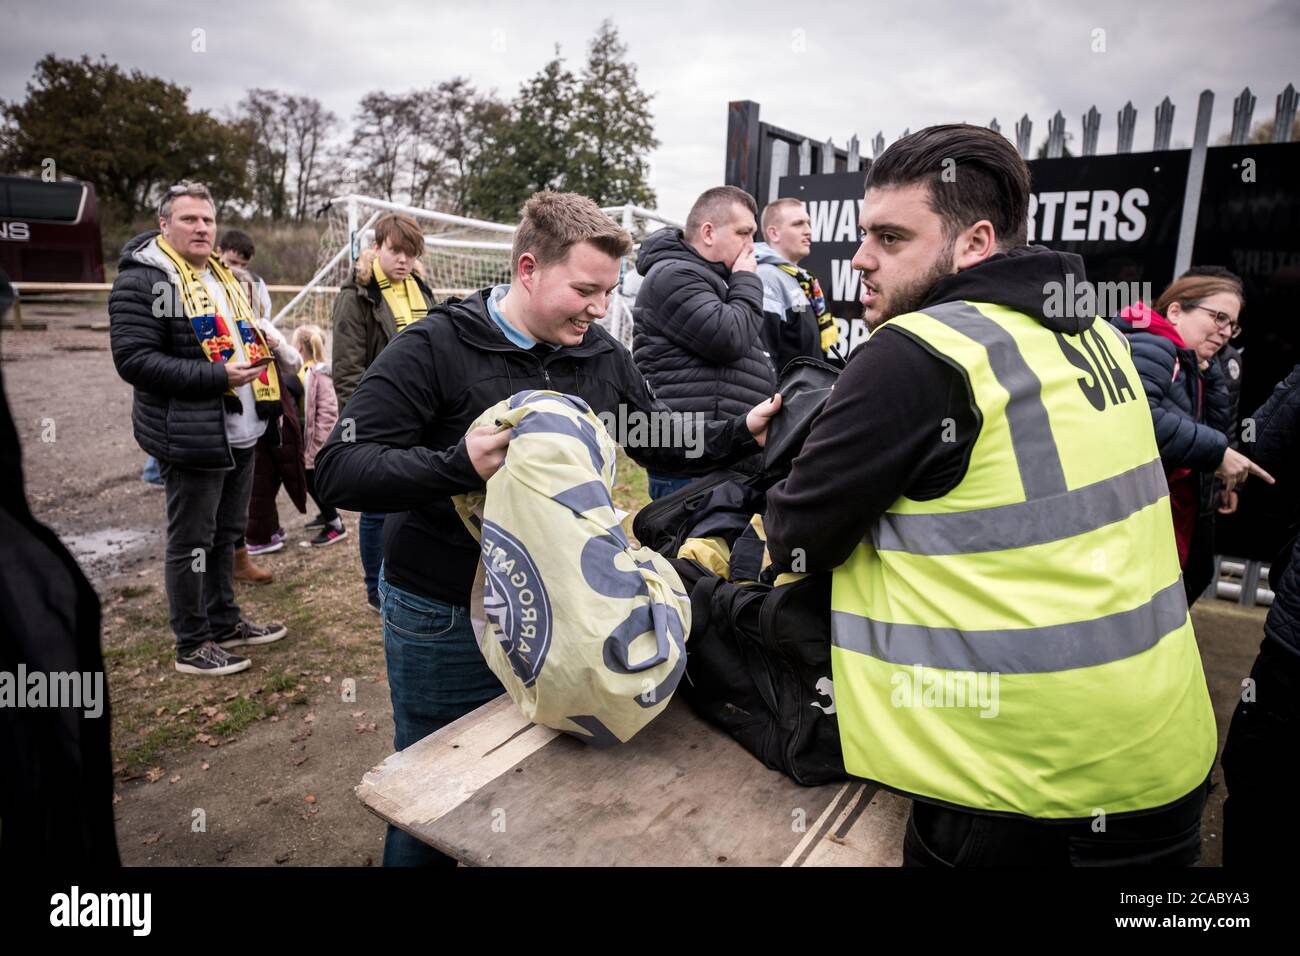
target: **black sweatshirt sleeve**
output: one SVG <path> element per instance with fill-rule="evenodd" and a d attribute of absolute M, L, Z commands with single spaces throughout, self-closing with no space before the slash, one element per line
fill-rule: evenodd
<path fill-rule="evenodd" d="M 962 480 L 980 424 L 966 375 L 904 333 L 885 326 L 854 352 L 795 461 L 789 476 L 769 491 L 764 522 L 772 562 L 781 569 L 824 571 L 842 564 L 880 516 L 902 494 L 925 501 L 944 495 Z"/>
<path fill-rule="evenodd" d="M 1275 388 L 1268 400 L 1247 421 L 1251 423 L 1253 442 L 1242 442 L 1243 453 L 1271 474 L 1277 481 L 1290 481 L 1300 470 L 1300 365 L 1298 365 Z"/>
<path fill-rule="evenodd" d="M 650 419 L 672 423 L 666 428 L 651 428 L 646 430 L 647 435 L 681 436 L 681 442 L 665 445 L 657 443 L 637 445 L 630 442 L 623 450 L 638 464 L 651 470 L 686 476 L 702 475 L 754 454 L 760 448 L 749 432 L 746 422 L 747 413 L 731 419 L 704 421 L 689 413 L 674 412 L 656 398 L 626 349 L 619 349 L 621 399 L 633 410 Z"/>
<path fill-rule="evenodd" d="M 431 324 L 420 321 L 393 339 L 369 367 L 316 459 L 316 480 L 322 500 L 349 510 L 377 512 L 406 511 L 428 505 L 434 500 L 482 487 L 483 482 L 471 464 L 464 439 L 450 449 L 436 450 L 423 446 L 422 439 L 444 402 Z"/>

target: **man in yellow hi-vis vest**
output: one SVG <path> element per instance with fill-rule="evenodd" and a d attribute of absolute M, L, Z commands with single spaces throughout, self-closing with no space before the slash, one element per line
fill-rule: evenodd
<path fill-rule="evenodd" d="M 868 170 L 857 256 L 870 339 L 853 354 L 786 481 L 769 492 L 766 524 L 773 561 L 795 570 L 832 570 L 833 689 L 847 770 L 916 798 L 904 845 L 905 863 L 924 865 L 1186 864 L 1199 857 L 1199 822 L 1217 742 L 1213 714 L 1181 582 L 1166 486 L 1143 389 L 1124 341 L 1095 311 L 1079 256 L 1026 245 L 1029 169 L 1006 138 L 982 128 L 955 124 L 921 130 L 894 143 Z"/>

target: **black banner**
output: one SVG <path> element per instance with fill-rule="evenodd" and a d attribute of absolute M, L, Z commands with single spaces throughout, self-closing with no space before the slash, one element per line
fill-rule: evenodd
<path fill-rule="evenodd" d="M 831 313 L 836 317 L 840 333 L 839 350 L 845 355 L 866 340 L 867 328 L 861 318 L 862 308 L 858 298 L 860 281 L 857 271 L 852 268 L 851 261 L 858 247 L 858 225 L 865 171 L 856 172 L 782 177 L 778 190 L 780 197 L 797 197 L 807 205 L 812 225 L 812 242 L 810 254 L 799 264 L 819 279 Z"/>
<path fill-rule="evenodd" d="M 1246 300 L 1240 337 L 1232 343 L 1242 351 L 1239 420 L 1249 417 L 1300 359 L 1300 325 L 1294 317 L 1300 297 L 1300 143 L 1208 148 L 1192 260 L 1195 265 L 1223 265 L 1242 277 Z M 1153 302 L 1173 278 L 1190 150 L 1031 160 L 1030 242 L 1082 255 L 1091 282 L 1130 284 Z M 846 354 L 867 338 L 858 297 L 859 277 L 850 264 L 858 246 L 857 235 L 865 172 L 782 177 L 778 194 L 803 199 L 809 210 L 813 235 L 812 251 L 801 264 L 819 278 L 841 330 L 840 350 Z M 1274 556 L 1281 518 L 1291 507 L 1259 483 L 1244 490 L 1240 514 L 1220 522 L 1220 553 L 1263 559 Z"/>

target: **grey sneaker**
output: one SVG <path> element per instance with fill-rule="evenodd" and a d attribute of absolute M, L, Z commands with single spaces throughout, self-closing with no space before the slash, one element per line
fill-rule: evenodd
<path fill-rule="evenodd" d="M 247 658 L 229 653 L 211 641 L 207 641 L 194 650 L 178 657 L 175 662 L 175 669 L 181 673 L 216 676 L 236 673 L 248 669 L 252 662 Z"/>
<path fill-rule="evenodd" d="M 259 625 L 241 620 L 233 631 L 213 639 L 219 647 L 226 649 L 239 646 L 265 644 L 277 641 L 286 636 L 287 630 L 282 624 L 276 623 L 265 625 Z"/>

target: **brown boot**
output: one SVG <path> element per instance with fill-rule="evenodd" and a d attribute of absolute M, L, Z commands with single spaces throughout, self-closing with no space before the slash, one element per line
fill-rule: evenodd
<path fill-rule="evenodd" d="M 240 547 L 235 551 L 234 570 L 234 577 L 238 581 L 254 584 L 270 584 L 274 579 L 273 573 L 257 568 L 251 561 L 246 547 Z"/>

